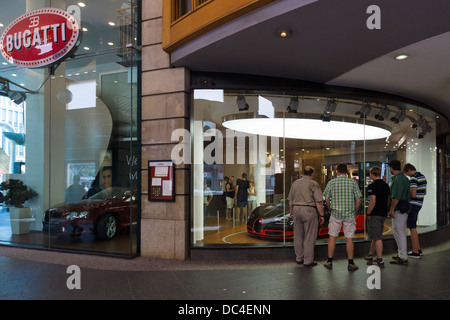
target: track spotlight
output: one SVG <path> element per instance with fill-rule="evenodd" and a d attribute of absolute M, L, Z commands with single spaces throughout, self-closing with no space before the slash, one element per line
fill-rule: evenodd
<path fill-rule="evenodd" d="M 9 91 L 9 85 L 8 81 L 1 79 L 0 80 L 0 95 L 7 96 Z"/>
<path fill-rule="evenodd" d="M 326 113 L 330 114 L 336 110 L 336 106 L 337 104 L 335 100 L 328 100 L 327 104 L 325 108 L 325 113 Z"/>
<path fill-rule="evenodd" d="M 288 113 L 297 113 L 299 103 L 298 96 L 293 96 L 291 99 L 289 104 L 287 108 Z"/>
<path fill-rule="evenodd" d="M 360 118 L 365 118 L 369 115 L 371 111 L 371 107 L 369 103 L 364 103 L 360 109 L 360 110 L 355 113 L 355 115 L 360 115 Z"/>
<path fill-rule="evenodd" d="M 401 109 L 403 110 L 399 110 L 390 120 L 395 123 L 398 123 L 404 121 L 406 118 L 405 110 Z"/>
<path fill-rule="evenodd" d="M 418 130 L 416 129 L 419 127 L 421 127 L 425 125 L 426 121 L 423 117 L 421 117 L 415 121 L 411 126 L 411 128 Z"/>
<path fill-rule="evenodd" d="M 325 113 L 321 115 L 320 118 L 322 121 L 326 122 L 330 122 L 331 120 L 330 115 L 326 115 Z"/>
<path fill-rule="evenodd" d="M 426 134 L 432 131 L 432 128 L 430 127 L 427 129 L 425 129 L 420 132 L 418 136 L 418 139 L 422 139 L 424 138 Z"/>
<path fill-rule="evenodd" d="M 10 91 L 9 97 L 15 104 L 19 105 L 25 101 L 27 97 L 25 93 L 16 91 L 12 91 L 11 93 Z"/>
<path fill-rule="evenodd" d="M 376 119 L 380 121 L 384 121 L 384 119 L 388 117 L 390 113 L 389 109 L 386 107 L 385 107 L 379 111 L 375 116 L 375 120 Z"/>
<path fill-rule="evenodd" d="M 335 100 L 331 99 L 327 101 L 327 103 L 323 114 L 322 114 L 320 118 L 322 121 L 329 122 L 331 121 L 331 114 L 336 110 L 336 106 L 337 104 Z"/>
<path fill-rule="evenodd" d="M 244 95 L 239 95 L 237 98 L 237 103 L 239 111 L 244 111 L 249 109 L 249 106 L 247 102 L 246 104 L 246 100 Z"/>
<path fill-rule="evenodd" d="M 0 95 L 2 96 L 9 97 L 14 103 L 18 105 L 25 101 L 27 97 L 25 93 L 24 92 L 14 91 L 10 90 L 9 83 L 9 81 L 5 79 L 1 78 L 0 79 Z"/>
<path fill-rule="evenodd" d="M 418 139 L 422 139 L 428 133 L 432 131 L 432 128 L 427 121 L 424 121 L 421 128 L 422 128 L 419 134 L 418 135 Z"/>

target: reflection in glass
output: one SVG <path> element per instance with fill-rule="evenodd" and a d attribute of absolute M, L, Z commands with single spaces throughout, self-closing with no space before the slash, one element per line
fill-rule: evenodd
<path fill-rule="evenodd" d="M 56 235 L 64 234 L 74 238 L 79 237 L 86 232 L 95 234 L 101 240 L 111 240 L 122 232 L 129 232 L 128 228 L 136 223 L 136 189 L 125 188 L 121 187 L 108 187 L 86 199 L 75 203 L 66 203 L 55 206 L 47 210 L 43 222 L 43 231 Z M 130 215 L 130 207 L 134 214 Z"/>

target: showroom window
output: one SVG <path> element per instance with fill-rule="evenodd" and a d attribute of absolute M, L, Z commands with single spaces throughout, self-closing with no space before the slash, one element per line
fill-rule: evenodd
<path fill-rule="evenodd" d="M 50 67 L 29 68 L 15 66 L 3 58 L 0 67 L 0 83 L 7 84 L 0 93 L 1 122 L 0 180 L 4 197 L 0 217 L 0 242 L 10 244 L 71 251 L 85 251 L 104 254 L 131 256 L 138 254 L 138 214 L 139 192 L 138 171 L 140 167 L 138 116 L 139 104 L 140 53 L 136 48 L 139 37 L 138 1 L 115 0 L 59 1 L 20 1 L 4 3 L 0 14 L 1 32 L 18 17 L 30 11 L 53 6 L 70 12 L 78 19 L 82 35 L 76 49 L 69 58 Z M 64 28 L 56 27 L 51 34 L 55 34 Z M 25 195 L 20 201 L 17 190 Z"/>
<path fill-rule="evenodd" d="M 307 95 L 292 90 L 288 93 L 283 91 L 202 89 L 194 89 L 192 97 L 191 153 L 193 194 L 191 212 L 191 243 L 193 247 L 236 246 L 288 246 L 293 244 L 293 224 L 289 216 L 289 205 L 286 200 L 293 182 L 301 176 L 306 165 L 315 168 L 315 178 L 323 191 L 330 180 L 336 177 L 336 166 L 341 163 L 347 164 L 349 177 L 357 182 L 363 196 L 358 216 L 356 241 L 365 241 L 368 237 L 365 216 L 368 204 L 365 188 L 372 182 L 368 171 L 373 167 L 379 167 L 386 182 L 390 183 L 392 178 L 387 163 L 397 158 L 402 164 L 411 163 L 427 177 L 428 184 L 426 200 L 418 222 L 420 232 L 432 231 L 437 227 L 436 140 L 436 113 L 413 104 L 393 102 L 381 103 L 374 98 L 350 98 L 323 94 Z M 317 243 L 325 243 L 328 238 L 327 222 L 330 214 L 326 212 L 325 223 L 320 226 Z M 246 201 L 240 201 L 232 196 L 237 186 L 246 189 Z M 392 221 L 388 219 L 383 233 L 388 237 L 392 236 Z"/>

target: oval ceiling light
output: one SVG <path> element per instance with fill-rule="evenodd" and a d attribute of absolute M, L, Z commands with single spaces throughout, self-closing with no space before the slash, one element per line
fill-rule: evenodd
<path fill-rule="evenodd" d="M 226 128 L 245 133 L 265 136 L 282 137 L 297 139 L 315 140 L 344 141 L 373 140 L 389 137 L 391 133 L 390 131 L 379 126 L 341 121 L 335 121 L 325 122 L 315 119 L 291 118 L 250 118 L 244 119 L 229 120 L 222 123 Z"/>
<path fill-rule="evenodd" d="M 396 56 L 395 59 L 398 60 L 404 60 L 408 58 L 409 56 L 405 54 L 403 54 Z"/>

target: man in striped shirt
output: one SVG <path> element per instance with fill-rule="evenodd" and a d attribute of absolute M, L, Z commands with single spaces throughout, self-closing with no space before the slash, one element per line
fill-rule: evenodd
<path fill-rule="evenodd" d="M 347 177 L 347 164 L 339 164 L 337 167 L 337 177 L 329 182 L 325 188 L 323 195 L 325 198 L 327 207 L 331 214 L 328 226 L 329 230 L 328 259 L 324 266 L 330 270 L 332 267 L 332 261 L 335 249 L 336 239 L 339 235 L 340 230 L 342 225 L 346 241 L 346 248 L 348 259 L 348 271 L 356 271 L 358 268 L 353 259 L 354 248 L 353 243 L 353 239 L 356 229 L 356 216 L 360 206 L 362 194 L 356 182 Z"/>
<path fill-rule="evenodd" d="M 411 163 L 406 163 L 403 169 L 404 173 L 410 177 L 410 200 L 409 202 L 411 206 L 409 213 L 408 212 L 407 226 L 410 230 L 411 238 L 412 245 L 413 247 L 412 251 L 408 252 L 408 257 L 416 258 L 420 258 L 422 254 L 419 241 L 417 230 L 417 220 L 419 211 L 422 207 L 424 198 L 426 194 L 427 185 L 427 181 L 425 176 L 416 170 L 416 169 Z"/>

